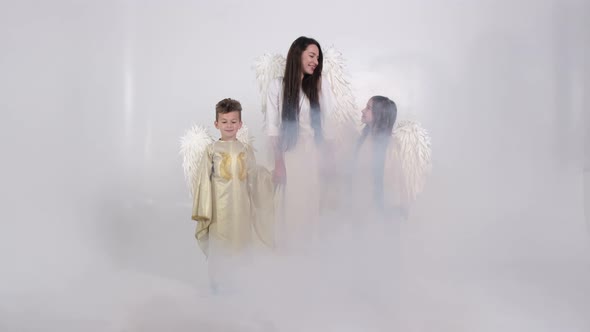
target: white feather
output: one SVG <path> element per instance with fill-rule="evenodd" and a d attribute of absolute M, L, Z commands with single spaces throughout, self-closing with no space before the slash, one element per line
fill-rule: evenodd
<path fill-rule="evenodd" d="M 254 136 L 249 133 L 249 129 L 246 125 L 242 125 L 241 129 L 238 131 L 236 136 L 237 140 L 247 145 L 253 146 L 252 145 L 254 141 Z"/>
<path fill-rule="evenodd" d="M 360 122 L 354 96 L 350 83 L 347 77 L 345 66 L 345 61 L 341 53 L 331 46 L 323 52 L 323 67 L 322 76 L 329 81 L 334 99 L 334 108 L 330 113 L 330 121 L 334 121 L 338 126 L 349 126 L 352 128 L 359 128 Z M 279 54 L 269 54 L 267 53 L 259 57 L 255 63 L 256 77 L 260 93 L 262 110 L 265 117 L 266 115 L 266 102 L 268 87 L 272 80 L 283 76 L 286 63 L 285 57 Z"/>
<path fill-rule="evenodd" d="M 431 151 L 431 139 L 428 132 L 416 121 L 408 120 L 404 120 L 397 123 L 393 133 L 394 142 L 391 146 L 394 158 L 399 161 L 399 167 L 401 167 L 403 186 L 406 192 L 404 194 L 411 201 L 415 200 L 418 194 L 422 192 L 427 177 L 431 172 L 432 168 Z"/>
<path fill-rule="evenodd" d="M 207 128 L 199 125 L 195 125 L 191 128 L 190 128 L 180 140 L 180 153 L 183 159 L 183 163 L 182 164 L 186 181 L 190 191 L 191 196 L 192 196 L 197 185 L 199 163 L 204 152 L 209 144 L 213 142 L 213 139 L 209 133 Z"/>
<path fill-rule="evenodd" d="M 284 75 L 286 58 L 279 54 L 272 54 L 266 53 L 258 58 L 255 63 L 256 77 L 260 93 L 262 110 L 264 115 L 266 112 L 266 102 L 268 87 L 271 81 L 276 78 L 280 77 Z"/>
<path fill-rule="evenodd" d="M 345 61 L 341 53 L 332 46 L 323 52 L 323 67 L 322 76 L 329 81 L 334 98 L 334 109 L 330 112 L 332 119 L 341 125 L 346 124 L 358 127 L 360 123 L 360 119 L 358 115 L 358 111 L 351 85 L 347 77 L 345 65 Z"/>
<path fill-rule="evenodd" d="M 417 122 L 410 120 L 402 120 L 397 123 L 393 133 L 394 142 L 390 156 L 396 159 L 401 169 L 403 185 L 406 191 L 404 195 L 410 200 L 415 200 L 418 194 L 423 190 L 427 176 L 430 174 L 432 168 L 431 151 L 431 140 L 427 131 Z M 348 135 L 348 125 L 355 129 L 360 129 L 360 121 L 354 95 L 346 73 L 345 62 L 341 53 L 331 46 L 323 52 L 324 58 L 322 76 L 329 81 L 334 97 L 334 109 L 330 113 L 331 119 L 339 128 L 339 134 Z M 256 77 L 259 87 L 263 113 L 265 113 L 267 92 L 269 83 L 274 79 L 283 75 L 285 66 L 285 58 L 277 54 L 265 54 L 256 61 Z"/>

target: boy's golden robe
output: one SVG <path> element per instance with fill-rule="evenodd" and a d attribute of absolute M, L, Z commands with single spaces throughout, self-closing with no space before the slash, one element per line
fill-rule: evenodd
<path fill-rule="evenodd" d="M 196 237 L 203 252 L 208 255 L 211 242 L 215 241 L 215 246 L 221 246 L 224 251 L 233 252 L 240 251 L 260 242 L 270 247 L 274 247 L 274 189 L 271 174 L 267 169 L 257 165 L 253 151 L 250 146 L 239 141 L 224 141 L 218 140 L 209 145 L 204 153 L 199 165 L 198 183 L 195 189 L 192 214 L 192 219 L 198 221 Z"/>

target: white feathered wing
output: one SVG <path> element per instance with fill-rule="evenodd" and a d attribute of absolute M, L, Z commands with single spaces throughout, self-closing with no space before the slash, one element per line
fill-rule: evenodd
<path fill-rule="evenodd" d="M 252 146 L 254 141 L 254 136 L 250 134 L 249 129 L 246 125 L 242 125 L 241 129 L 237 132 L 236 139 L 241 142 L 247 145 Z"/>
<path fill-rule="evenodd" d="M 348 79 L 345 65 L 345 61 L 341 53 L 333 47 L 331 47 L 324 51 L 323 56 L 324 56 L 322 78 L 327 79 L 331 88 L 331 92 L 334 99 L 331 112 L 329 112 L 331 121 L 335 121 L 343 130 L 342 126 L 351 126 L 347 129 L 357 129 L 360 124 L 360 119 L 351 84 Z"/>
<path fill-rule="evenodd" d="M 428 132 L 423 128 L 419 122 L 411 120 L 398 121 L 393 132 L 393 141 L 390 148 L 387 171 L 393 173 L 395 179 L 393 185 L 399 199 L 399 203 L 404 207 L 408 207 L 424 189 L 425 183 L 432 170 L 431 147 L 431 138 Z"/>
<path fill-rule="evenodd" d="M 328 80 L 333 97 L 333 109 L 328 112 L 330 119 L 340 126 L 345 125 L 355 128 L 360 124 L 354 96 L 351 86 L 346 74 L 345 61 L 341 53 L 333 47 L 326 49 L 323 53 L 323 63 L 322 78 Z M 266 106 L 268 87 L 271 81 L 284 75 L 286 61 L 285 57 L 279 54 L 271 54 L 267 53 L 259 57 L 255 63 L 256 79 L 258 84 L 261 100 L 261 106 L 263 114 L 266 118 Z"/>
<path fill-rule="evenodd" d="M 202 156 L 208 145 L 212 143 L 214 139 L 210 134 L 207 127 L 199 125 L 193 125 L 180 140 L 180 153 L 183 159 L 182 163 L 185 179 L 192 198 L 192 196 L 197 185 L 198 177 L 198 169 Z M 255 136 L 250 135 L 248 127 L 244 124 L 238 132 L 236 138 L 241 142 L 248 145 L 252 145 Z"/>
<path fill-rule="evenodd" d="M 268 87 L 271 81 L 284 75 L 286 58 L 279 54 L 272 54 L 266 53 L 258 58 L 255 63 L 256 79 L 257 81 L 261 99 L 261 107 L 264 117 L 264 123 L 266 123 L 266 104 L 268 91 Z"/>
<path fill-rule="evenodd" d="M 431 150 L 431 139 L 429 134 L 418 122 L 410 120 L 404 120 L 397 123 L 393 133 L 393 144 L 391 144 L 388 162 L 395 170 L 388 169 L 387 172 L 392 172 L 398 198 L 405 207 L 411 204 L 423 190 L 426 180 L 432 169 Z M 340 134 L 347 134 L 349 125 L 355 129 L 360 129 L 360 121 L 354 96 L 351 85 L 347 78 L 344 59 L 339 51 L 332 47 L 325 50 L 322 76 L 329 81 L 334 99 L 333 109 L 330 113 L 331 119 L 338 125 Z M 256 76 L 260 91 L 262 110 L 266 117 L 266 101 L 268 86 L 273 79 L 280 77 L 284 74 L 285 58 L 278 54 L 265 54 L 256 61 Z"/>
<path fill-rule="evenodd" d="M 202 156 L 208 145 L 212 143 L 213 139 L 206 127 L 198 125 L 195 125 L 191 128 L 180 138 L 180 153 L 183 159 L 182 165 L 184 173 L 185 179 L 190 192 L 191 198 L 198 183 L 198 169 Z"/>

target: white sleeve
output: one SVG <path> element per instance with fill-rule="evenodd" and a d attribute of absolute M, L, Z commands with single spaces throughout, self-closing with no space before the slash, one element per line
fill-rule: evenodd
<path fill-rule="evenodd" d="M 324 76 L 321 80 L 321 85 L 320 98 L 319 102 L 322 115 L 322 122 L 323 134 L 326 139 L 334 139 L 335 135 L 336 127 L 335 129 L 336 121 L 333 116 L 335 111 L 334 97 L 330 82 Z"/>
<path fill-rule="evenodd" d="M 280 132 L 280 123 L 281 118 L 280 109 L 281 105 L 280 101 L 280 97 L 282 85 L 282 79 L 275 79 L 270 82 L 268 89 L 265 114 L 266 114 L 266 132 L 268 136 L 279 136 Z"/>

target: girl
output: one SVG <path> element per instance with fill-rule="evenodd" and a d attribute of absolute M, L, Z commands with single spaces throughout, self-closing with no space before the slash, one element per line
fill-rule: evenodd
<path fill-rule="evenodd" d="M 353 187 L 351 191 L 353 198 L 353 210 L 359 211 L 363 214 L 356 217 L 367 217 L 367 212 L 374 217 L 380 217 L 391 202 L 386 198 L 385 183 L 392 185 L 389 180 L 396 170 L 386 169 L 386 164 L 389 157 L 390 145 L 392 141 L 392 133 L 397 115 L 397 108 L 395 103 L 387 97 L 379 96 L 374 96 L 369 99 L 365 108 L 361 111 L 362 115 L 361 120 L 365 125 L 357 142 L 355 154 L 355 168 L 352 174 L 353 180 Z"/>

